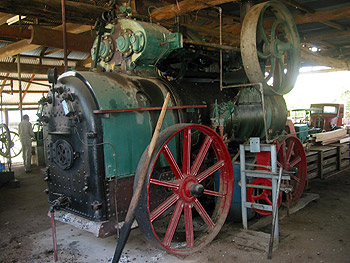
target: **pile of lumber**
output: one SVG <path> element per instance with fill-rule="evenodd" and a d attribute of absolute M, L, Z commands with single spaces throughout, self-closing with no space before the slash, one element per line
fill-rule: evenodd
<path fill-rule="evenodd" d="M 326 132 L 315 134 L 312 135 L 314 141 L 323 145 L 327 145 L 333 143 L 341 143 L 348 142 L 350 141 L 350 137 L 348 135 L 346 130 L 344 129 L 341 129 L 337 130 Z"/>

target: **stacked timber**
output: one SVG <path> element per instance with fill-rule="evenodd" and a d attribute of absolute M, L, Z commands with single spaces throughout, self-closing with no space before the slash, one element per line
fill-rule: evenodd
<path fill-rule="evenodd" d="M 350 141 L 350 137 L 348 137 L 347 131 L 344 129 L 340 129 L 338 130 L 337 130 L 326 132 L 315 134 L 312 135 L 312 138 L 313 136 L 315 142 L 320 144 L 322 145 L 326 145 L 334 143 L 341 143 L 348 142 Z"/>
<path fill-rule="evenodd" d="M 310 151 L 306 152 L 307 162 L 307 173 L 308 179 L 312 179 L 318 177 L 325 178 L 350 166 L 350 138 L 347 133 L 346 129 L 340 129 L 334 131 L 326 132 L 312 135 L 313 143 L 310 148 Z"/>

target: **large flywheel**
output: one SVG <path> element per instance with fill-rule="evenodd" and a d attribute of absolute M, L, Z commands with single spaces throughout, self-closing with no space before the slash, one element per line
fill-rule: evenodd
<path fill-rule="evenodd" d="M 0 124 L 0 155 L 4 157 L 8 157 L 10 152 L 11 144 L 11 139 L 10 132 L 7 125 L 5 124 Z"/>
<path fill-rule="evenodd" d="M 298 32 L 292 16 L 287 7 L 278 1 L 271 1 L 258 4 L 253 6 L 246 15 L 243 22 L 241 33 L 241 54 L 245 71 L 251 83 L 262 83 L 265 95 L 283 95 L 288 93 L 293 88 L 299 72 L 300 56 L 300 42 Z"/>
<path fill-rule="evenodd" d="M 220 136 L 214 131 L 206 126 L 193 124 L 178 124 L 165 129 L 160 135 L 157 143 L 136 214 L 137 221 L 142 232 L 150 241 L 169 252 L 181 255 L 186 255 L 199 250 L 214 239 L 223 225 L 229 211 L 233 192 L 233 169 L 230 156 L 226 147 Z M 147 152 L 147 148 L 140 160 L 135 177 L 136 183 Z"/>
<path fill-rule="evenodd" d="M 20 141 L 19 134 L 13 131 L 10 131 L 11 144 L 10 148 L 10 152 L 11 158 L 17 157 L 22 151 L 21 143 Z"/>

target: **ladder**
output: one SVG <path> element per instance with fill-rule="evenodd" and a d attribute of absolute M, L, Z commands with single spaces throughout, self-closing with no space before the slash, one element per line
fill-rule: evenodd
<path fill-rule="evenodd" d="M 248 229 L 247 210 L 249 208 L 253 208 L 272 212 L 274 224 L 274 238 L 277 243 L 279 242 L 278 210 L 277 198 L 279 194 L 279 187 L 278 183 L 282 180 L 290 180 L 290 175 L 282 175 L 281 170 L 279 175 L 277 171 L 277 159 L 276 144 L 260 144 L 260 138 L 250 138 L 250 144 L 240 144 L 240 159 L 241 181 L 241 191 L 242 213 L 242 219 L 243 227 L 246 231 Z M 272 205 L 264 204 L 253 203 L 247 201 L 247 187 L 251 187 L 255 188 L 271 190 L 272 196 Z M 257 153 L 263 151 L 270 153 L 271 166 L 264 166 L 255 164 L 251 164 L 246 162 L 246 152 Z M 260 178 L 270 179 L 272 183 L 272 187 L 259 185 L 247 184 L 247 177 L 251 177 Z M 246 166 L 261 167 L 269 169 L 267 170 L 249 170 Z M 279 176 L 281 178 L 279 181 Z"/>

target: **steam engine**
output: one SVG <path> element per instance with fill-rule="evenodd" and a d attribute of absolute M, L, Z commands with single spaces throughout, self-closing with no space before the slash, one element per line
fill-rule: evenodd
<path fill-rule="evenodd" d="M 193 216 L 204 220 L 204 225 L 217 234 L 216 227 L 224 222 L 217 213 L 228 213 L 227 203 L 232 199 L 232 190 L 229 184 L 232 180 L 232 174 L 231 156 L 236 153 L 238 144 L 253 136 L 263 138 L 276 136 L 283 131 L 287 115 L 286 105 L 282 95 L 269 87 L 250 86 L 243 88 L 236 84 L 250 84 L 250 80 L 245 72 L 239 49 L 223 52 L 221 64 L 219 49 L 190 43 L 183 40 L 181 33 L 172 33 L 159 25 L 118 17 L 114 22 L 103 25 L 92 49 L 92 59 L 103 68 L 105 72 L 83 72 L 69 71 L 52 80 L 53 86 L 46 98 L 41 101 L 43 108 L 40 118 L 44 127 L 44 141 L 50 204 L 62 210 L 61 221 L 80 221 L 72 218 L 78 218 L 95 226 L 87 228 L 98 236 L 106 236 L 114 233 L 124 219 L 132 196 L 135 175 L 142 164 L 142 156 L 150 141 L 166 94 L 170 93 L 171 97 L 162 127 L 166 132 L 159 137 L 164 143 L 158 146 L 149 172 L 148 183 L 138 211 L 138 223 L 146 235 L 171 252 L 182 254 L 195 250 L 197 242 L 202 244 L 203 240 L 195 234 L 193 240 L 184 245 L 184 252 L 170 244 L 168 231 L 155 230 L 154 212 L 176 195 L 184 199 L 185 224 L 187 229 L 189 211 L 193 211 Z M 185 159 L 189 158 L 189 166 L 199 163 L 196 153 L 203 158 L 197 169 L 199 176 L 214 167 L 213 180 L 206 178 L 202 181 L 195 176 L 194 168 L 186 170 Z M 182 172 L 192 178 L 190 182 L 182 182 L 175 173 L 176 165 L 172 164 L 171 155 Z M 169 211 L 159 216 L 159 220 L 180 211 L 169 205 Z M 153 185 L 165 181 L 167 188 L 150 190 Z M 208 143 L 208 153 L 202 150 L 210 136 L 212 143 Z M 219 199 L 227 199 L 220 208 L 215 206 Z M 201 214 L 201 207 L 206 210 L 210 220 Z M 192 190 L 192 184 L 208 190 Z M 152 219 L 143 218 L 149 223 L 143 223 L 140 217 L 148 215 Z M 190 130 L 190 139 L 184 135 L 176 136 Z M 190 155 L 183 153 L 187 142 Z M 228 149 L 223 151 L 222 144 Z M 167 155 L 167 148 L 172 154 Z M 221 153 L 228 150 L 228 154 Z"/>

